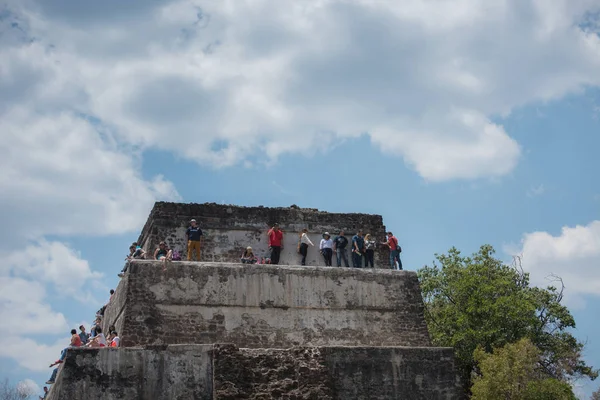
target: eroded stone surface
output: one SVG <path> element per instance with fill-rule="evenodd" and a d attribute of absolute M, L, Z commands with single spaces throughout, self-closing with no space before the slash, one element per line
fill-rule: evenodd
<path fill-rule="evenodd" d="M 187 245 L 185 238 L 185 232 L 192 218 L 196 219 L 204 232 L 205 238 L 201 261 L 222 262 L 232 262 L 239 261 L 240 255 L 247 246 L 252 246 L 258 256 L 268 257 L 267 244 L 267 230 L 277 221 L 284 232 L 284 248 L 281 255 L 280 265 L 300 265 L 300 257 L 297 252 L 298 233 L 305 228 L 309 230 L 309 236 L 315 245 L 308 250 L 307 265 L 325 265 L 318 251 L 318 246 L 324 232 L 328 232 L 334 237 L 340 230 L 344 230 L 349 240 L 360 229 L 370 234 L 379 242 L 385 241 L 385 229 L 381 215 L 376 215 L 349 213 L 328 213 L 314 209 L 292 208 L 243 207 L 210 203 L 200 204 L 191 204 L 156 202 L 138 240 L 148 253 L 152 255 L 161 240 L 167 241 L 171 247 L 179 252 L 185 257 Z M 375 254 L 375 265 L 379 268 L 389 268 L 389 252 L 387 247 L 379 245 Z"/>
<path fill-rule="evenodd" d="M 452 349 L 391 347 L 385 348 L 361 347 L 305 347 L 285 349 L 239 349 L 232 345 L 190 345 L 119 349 L 75 349 L 69 351 L 61 372 L 49 396 L 50 400 L 66 399 L 75 400 L 85 399 L 112 400 L 120 399 L 137 400 L 205 399 L 236 400 L 240 399 L 337 400 L 361 399 L 452 400 L 460 398 L 460 388 L 455 378 Z"/>
<path fill-rule="evenodd" d="M 116 291 L 118 295 L 107 307 L 104 325 L 115 324 L 124 346 L 170 344 L 184 344 L 233 343 L 241 347 L 256 348 L 283 348 L 297 346 L 349 345 L 382 346 L 429 346 L 430 342 L 423 314 L 423 305 L 416 274 L 410 271 L 370 270 L 282 266 L 173 262 L 164 273 L 161 262 L 142 261 L 134 263 Z"/>

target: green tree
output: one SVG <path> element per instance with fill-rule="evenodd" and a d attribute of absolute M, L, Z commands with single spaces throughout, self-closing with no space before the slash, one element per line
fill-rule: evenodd
<path fill-rule="evenodd" d="M 433 266 L 426 266 L 418 271 L 425 305 L 425 315 L 434 345 L 454 347 L 458 369 L 466 391 L 470 389 L 472 376 L 477 370 L 477 363 L 473 356 L 475 349 L 479 347 L 486 353 L 528 337 L 540 352 L 539 368 L 547 377 L 565 381 L 572 378 L 589 377 L 593 379 L 599 374 L 583 362 L 582 356 L 583 344 L 573 337 L 569 330 L 575 327 L 575 321 L 568 309 L 562 303 L 562 290 L 552 286 L 545 288 L 530 287 L 528 274 L 523 272 L 519 263 L 510 267 L 492 256 L 495 250 L 487 244 L 470 257 L 463 257 L 457 249 L 453 248 L 447 254 L 437 255 Z"/>
<path fill-rule="evenodd" d="M 526 337 L 513 344 L 509 344 L 499 349 L 494 350 L 493 354 L 487 353 L 479 346 L 474 353 L 474 360 L 478 363 L 480 374 L 473 379 L 472 400 L 496 400 L 500 399 L 513 400 L 576 400 L 570 385 L 555 378 L 548 378 L 545 372 L 540 370 L 541 351 Z"/>

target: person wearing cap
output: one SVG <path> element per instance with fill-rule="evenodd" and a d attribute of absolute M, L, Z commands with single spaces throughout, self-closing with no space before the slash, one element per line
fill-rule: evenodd
<path fill-rule="evenodd" d="M 248 246 L 245 250 L 241 257 L 241 262 L 244 264 L 255 264 L 257 261 L 257 257 L 254 255 L 252 247 Z"/>
<path fill-rule="evenodd" d="M 188 242 L 187 251 L 187 257 L 188 261 L 192 261 L 192 254 L 195 249 L 196 257 L 196 261 L 200 261 L 201 253 L 201 237 L 203 236 L 203 232 L 197 224 L 196 220 L 192 219 L 189 226 L 186 231 L 186 238 Z"/>
<path fill-rule="evenodd" d="M 279 264 L 281 250 L 283 249 L 283 233 L 280 228 L 278 223 L 275 223 L 272 228 L 268 232 L 268 246 L 271 253 L 270 259 L 272 264 Z"/>
<path fill-rule="evenodd" d="M 333 246 L 333 242 L 329 233 L 325 232 L 322 239 L 320 243 L 320 252 L 325 260 L 325 265 L 331 267 L 332 265 Z"/>

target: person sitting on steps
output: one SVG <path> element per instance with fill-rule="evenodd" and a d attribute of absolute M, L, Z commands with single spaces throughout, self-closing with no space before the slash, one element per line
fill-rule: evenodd
<path fill-rule="evenodd" d="M 257 262 L 257 258 L 253 252 L 253 251 L 252 247 L 248 246 L 243 253 L 241 257 L 241 262 L 244 264 L 254 264 Z"/>
<path fill-rule="evenodd" d="M 168 249 L 165 242 L 161 241 L 159 244 L 159 246 L 155 251 L 154 255 L 154 259 L 159 261 L 163 261 L 163 271 L 167 270 L 166 269 L 166 263 L 172 260 L 172 251 Z"/>
<path fill-rule="evenodd" d="M 96 336 L 90 340 L 86 347 L 91 347 L 95 348 L 102 347 L 106 347 L 107 345 L 107 341 L 103 333 L 101 327 L 97 327 L 96 330 Z"/>

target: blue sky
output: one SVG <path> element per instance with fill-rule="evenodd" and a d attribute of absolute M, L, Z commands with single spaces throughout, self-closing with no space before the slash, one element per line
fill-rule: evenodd
<path fill-rule="evenodd" d="M 114 286 L 129 243 L 136 239 L 155 200 L 274 206 L 300 205 L 329 211 L 378 213 L 401 240 L 405 268 L 417 269 L 454 245 L 468 255 L 489 242 L 504 261 L 519 253 L 535 284 L 545 285 L 550 274 L 560 275 L 566 284 L 566 301 L 577 319 L 576 335 L 586 343 L 586 360 L 600 367 L 599 321 L 595 305 L 600 294 L 600 158 L 600 39 L 598 35 L 600 4 L 592 0 L 558 1 L 548 5 L 536 1 L 464 0 L 450 4 L 416 0 L 397 5 L 363 1 L 309 1 L 292 6 L 278 1 L 231 1 L 165 0 L 119 2 L 7 0 L 0 4 L 0 165 L 0 211 L 3 222 L 0 244 L 7 260 L 0 268 L 0 335 L 14 345 L 0 349 L 0 377 L 44 383 L 72 327 L 89 322 Z M 597 388 L 597 383 L 581 382 L 578 391 L 583 395 Z"/>

